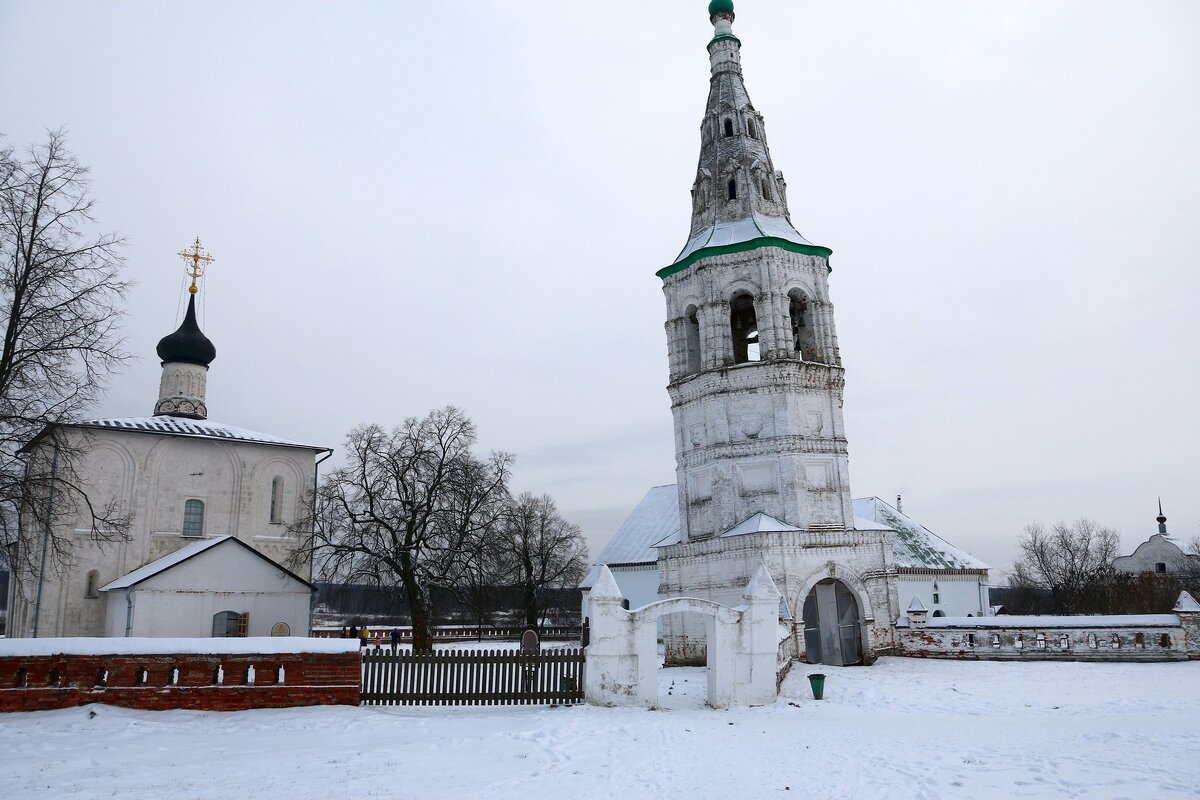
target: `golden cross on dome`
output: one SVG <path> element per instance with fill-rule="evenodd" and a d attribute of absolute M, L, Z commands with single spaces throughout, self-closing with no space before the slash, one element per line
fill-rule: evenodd
<path fill-rule="evenodd" d="M 203 276 L 207 266 L 212 263 L 215 259 L 203 251 L 197 235 L 193 246 L 188 250 L 180 251 L 177 255 L 191 263 L 187 271 L 191 278 L 190 293 L 195 295 L 198 291 L 197 280 Z"/>

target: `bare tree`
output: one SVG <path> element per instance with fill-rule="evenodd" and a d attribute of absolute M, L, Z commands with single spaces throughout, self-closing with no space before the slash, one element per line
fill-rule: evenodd
<path fill-rule="evenodd" d="M 62 130 L 20 156 L 11 147 L 0 149 L 0 325 L 4 330 L 0 354 L 0 527 L 16 578 L 43 573 L 43 566 L 71 563 L 70 538 L 55 534 L 64 527 L 89 526 L 94 539 L 111 540 L 127 535 L 129 518 L 113 500 L 89 497 L 76 469 L 89 443 L 82 430 L 63 428 L 98 400 L 112 374 L 129 358 L 119 331 L 128 282 L 121 277 L 120 237 L 94 232 L 88 172 L 66 148 Z"/>
<path fill-rule="evenodd" d="M 378 425 L 363 425 L 351 431 L 346 441 L 347 463 L 327 475 L 318 487 L 315 520 L 300 522 L 295 528 L 308 538 L 315 574 L 327 580 L 368 583 L 393 588 L 407 597 L 411 615 L 415 649 L 431 650 L 433 611 L 430 591 L 434 588 L 453 589 L 466 583 L 484 539 L 494 535 L 506 502 L 511 456 L 494 452 L 484 460 L 471 453 L 476 441 L 475 427 L 462 411 L 449 405 L 420 419 L 411 418 L 389 431 Z M 297 551 L 297 558 L 308 558 L 308 552 Z"/>
<path fill-rule="evenodd" d="M 1119 553 L 1119 534 L 1113 529 L 1099 526 L 1090 519 L 1080 519 L 1071 524 L 1057 523 L 1048 532 L 1041 524 L 1033 523 L 1027 526 L 1018 542 L 1022 555 L 1014 564 L 1009 584 L 1015 587 L 1049 587 L 1064 613 L 1071 614 L 1101 609 L 1108 601 L 1107 594 L 1114 584 L 1112 580 L 1112 561 Z"/>
<path fill-rule="evenodd" d="M 503 521 L 503 536 L 498 540 L 501 548 L 500 562 L 505 566 L 510 583 L 519 590 L 526 625 L 537 628 L 542 624 L 545 609 L 544 590 L 576 586 L 587 571 L 587 547 L 579 527 L 563 519 L 550 496 L 536 497 L 526 492 L 508 506 Z"/>

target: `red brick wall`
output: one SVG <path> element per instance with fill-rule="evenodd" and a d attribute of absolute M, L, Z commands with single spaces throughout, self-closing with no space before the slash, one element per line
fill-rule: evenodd
<path fill-rule="evenodd" d="M 338 653 L 311 653 L 224 655 L 172 654 L 101 656 L 66 655 L 0 658 L 0 712 L 52 709 L 92 703 L 102 703 L 141 709 L 237 710 L 330 704 L 357 705 L 360 699 L 360 658 L 357 652 Z M 247 671 L 252 664 L 255 669 L 254 684 L 247 684 Z M 223 683 L 217 686 L 214 677 L 219 665 L 223 670 Z M 279 666 L 284 667 L 284 684 L 275 683 Z M 179 670 L 177 685 L 169 685 L 173 667 Z M 139 670 L 146 669 L 145 683 L 138 684 Z M 53 685 L 52 670 L 57 670 L 57 685 Z M 103 686 L 101 675 L 107 670 L 108 676 Z"/>

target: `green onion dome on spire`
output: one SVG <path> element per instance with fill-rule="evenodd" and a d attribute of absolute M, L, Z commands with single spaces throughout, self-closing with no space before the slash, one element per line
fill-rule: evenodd
<path fill-rule="evenodd" d="M 710 18 L 720 13 L 733 15 L 734 11 L 734 6 L 732 0 L 711 0 L 708 7 Z"/>

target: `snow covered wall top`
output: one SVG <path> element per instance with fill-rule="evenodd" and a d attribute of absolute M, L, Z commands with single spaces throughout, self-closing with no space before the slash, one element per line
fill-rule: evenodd
<path fill-rule="evenodd" d="M 308 653 L 335 653 L 355 651 L 359 649 L 358 639 L 322 639 L 302 637 L 184 638 L 151 638 L 135 637 L 115 638 L 93 637 L 65 637 L 63 638 L 7 639 L 0 640 L 0 657 L 30 657 L 56 655 L 105 655 L 202 654 L 225 655 Z"/>

